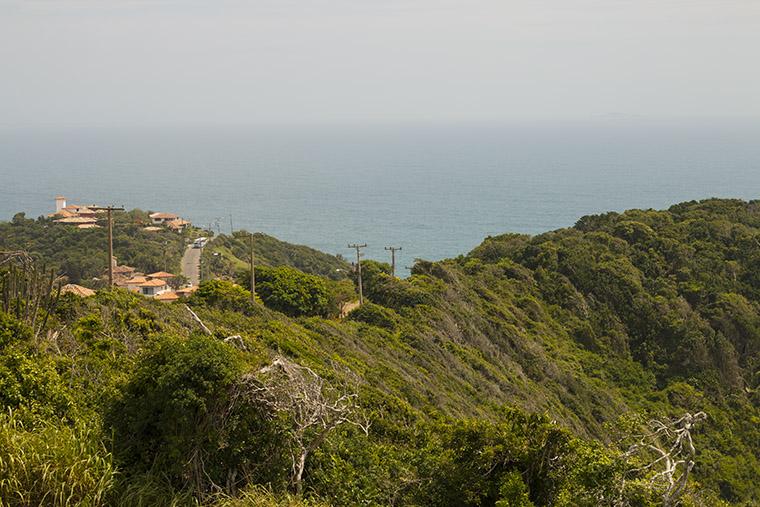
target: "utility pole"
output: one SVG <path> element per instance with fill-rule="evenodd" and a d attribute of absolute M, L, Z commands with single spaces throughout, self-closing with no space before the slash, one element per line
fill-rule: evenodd
<path fill-rule="evenodd" d="M 233 224 L 232 213 L 229 214 L 230 224 L 230 236 L 234 235 L 233 234 L 234 229 L 233 228 Z"/>
<path fill-rule="evenodd" d="M 367 247 L 367 243 L 363 244 L 349 244 L 347 248 L 352 248 L 356 250 L 357 266 L 358 277 L 359 299 L 359 304 L 362 305 L 363 303 L 363 289 L 362 285 L 361 264 L 361 256 L 360 249 Z"/>
<path fill-rule="evenodd" d="M 108 231 L 108 253 L 109 251 L 108 265 L 109 287 L 113 287 L 113 230 L 112 211 L 124 211 L 124 207 L 106 206 L 108 207 L 89 207 L 89 209 L 96 211 L 103 210 L 107 211 Z"/>
<path fill-rule="evenodd" d="M 255 284 L 255 266 L 254 247 L 253 249 L 254 242 L 253 233 L 250 233 L 249 239 L 250 251 L 250 270 L 251 296 L 251 300 L 255 305 L 255 295 L 256 291 Z"/>
<path fill-rule="evenodd" d="M 385 247 L 385 250 L 391 252 L 391 274 L 394 278 L 395 276 L 395 266 L 396 268 L 395 255 L 396 251 L 401 251 L 403 247 L 395 247 L 391 246 L 389 247 Z"/>

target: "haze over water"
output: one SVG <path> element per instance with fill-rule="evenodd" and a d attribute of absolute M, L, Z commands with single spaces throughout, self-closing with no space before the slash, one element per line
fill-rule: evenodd
<path fill-rule="evenodd" d="M 488 236 L 508 232 L 537 233 L 572 225 L 581 215 L 632 208 L 664 208 L 681 201 L 711 197 L 760 198 L 760 124 L 740 121 L 692 124 L 608 118 L 581 123 L 496 125 L 320 127 L 96 128 L 0 129 L 0 219 L 7 220 L 20 210 L 33 217 L 52 212 L 54 195 L 65 195 L 71 203 L 122 204 L 128 208 L 177 212 L 199 226 L 219 221 L 222 232 L 229 232 L 231 213 L 234 228 L 261 231 L 291 242 L 306 244 L 330 253 L 351 256 L 346 243 L 367 242 L 369 258 L 385 259 L 384 245 L 402 246 L 399 265 L 410 265 L 414 258 L 439 259 L 464 254 Z"/>

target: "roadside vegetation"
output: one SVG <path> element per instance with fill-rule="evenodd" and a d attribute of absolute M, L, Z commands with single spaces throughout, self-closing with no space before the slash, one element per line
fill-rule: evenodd
<path fill-rule="evenodd" d="M 93 505 L 342 506 L 369 505 L 557 506 L 758 505 L 760 499 L 760 203 L 724 199 L 679 204 L 666 211 L 636 210 L 581 218 L 574 227 L 532 237 L 512 234 L 488 238 L 469 254 L 439 262 L 417 261 L 408 279 L 394 279 L 385 263 L 363 262 L 366 304 L 339 319 L 341 303 L 355 299 L 351 275 L 327 277 L 345 264 L 315 255 L 309 263 L 262 252 L 256 271 L 258 301 L 252 302 L 245 256 L 247 236 L 212 244 L 229 250 L 224 279 L 208 281 L 187 301 L 164 304 L 120 290 L 104 290 L 90 298 L 57 295 L 40 282 L 6 283 L 27 269 L 6 254 L 0 261 L 0 505 Z M 38 228 L 45 222 L 16 220 L 0 227 Z"/>

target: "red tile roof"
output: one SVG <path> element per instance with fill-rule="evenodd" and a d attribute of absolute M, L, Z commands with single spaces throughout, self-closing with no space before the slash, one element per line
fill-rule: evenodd
<path fill-rule="evenodd" d="M 167 285 L 165 281 L 164 280 L 156 279 L 151 279 L 143 282 L 139 284 L 139 287 L 158 287 L 165 286 Z"/>
<path fill-rule="evenodd" d="M 169 278 L 174 278 L 176 275 L 164 271 L 161 271 L 154 273 L 146 275 L 150 278 L 156 278 L 160 279 Z"/>
<path fill-rule="evenodd" d="M 93 296 L 97 293 L 95 291 L 85 287 L 79 285 L 73 284 L 68 284 L 61 287 L 61 293 L 71 293 L 76 295 L 80 297 L 86 297 Z"/>
<path fill-rule="evenodd" d="M 171 220 L 179 218 L 178 215 L 170 213 L 158 212 L 154 212 L 156 213 L 152 213 L 148 216 L 152 219 L 158 219 Z"/>
<path fill-rule="evenodd" d="M 162 293 L 155 296 L 155 300 L 156 299 L 160 301 L 174 301 L 179 299 L 179 295 L 176 293 L 171 291 L 167 291 L 167 292 Z"/>

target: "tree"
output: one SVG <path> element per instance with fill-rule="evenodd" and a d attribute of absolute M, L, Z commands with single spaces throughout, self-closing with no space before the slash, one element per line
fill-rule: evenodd
<path fill-rule="evenodd" d="M 113 430 L 114 455 L 128 473 L 141 473 L 154 469 L 160 470 L 175 488 L 193 488 L 199 497 L 214 492 L 234 493 L 239 486 L 252 483 L 265 484 L 279 484 L 283 467 L 280 450 L 284 447 L 278 436 L 283 432 L 276 430 L 277 422 L 257 405 L 239 403 L 233 388 L 240 378 L 243 368 L 240 352 L 214 338 L 195 335 L 186 340 L 170 337 L 159 338 L 152 350 L 143 356 L 135 371 L 108 413 L 107 421 Z"/>
<path fill-rule="evenodd" d="M 335 389 L 310 368 L 299 365 L 279 356 L 256 374 L 245 375 L 237 388 L 239 393 L 255 404 L 262 404 L 274 413 L 283 414 L 290 418 L 292 426 L 289 435 L 294 447 L 291 452 L 291 485 L 298 494 L 302 494 L 302 482 L 307 459 L 311 453 L 319 447 L 334 429 L 344 424 L 352 424 L 360 427 L 368 434 L 369 425 L 367 421 L 360 422 L 358 417 L 359 407 L 357 401 L 358 395 L 354 393 L 342 393 Z"/>
<path fill-rule="evenodd" d="M 624 455 L 625 460 L 635 457 L 644 460 L 644 464 L 630 470 L 628 474 L 649 473 L 650 487 L 661 495 L 664 507 L 669 507 L 677 505 L 686 488 L 689 476 L 695 465 L 696 450 L 693 443 L 691 432 L 696 424 L 705 420 L 708 416 L 703 412 L 687 413 L 677 420 L 649 420 L 648 431 L 636 437 L 635 441 Z M 624 481 L 621 490 L 625 488 Z"/>
<path fill-rule="evenodd" d="M 287 266 L 272 267 L 261 266 L 256 268 L 257 293 L 266 306 L 291 316 L 326 316 L 329 312 L 329 293 L 326 280 L 316 275 L 311 275 Z M 240 280 L 245 287 L 250 285 L 250 275 Z"/>

